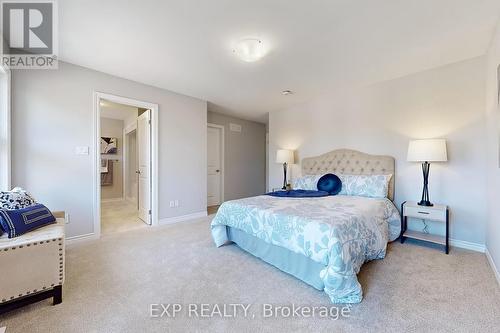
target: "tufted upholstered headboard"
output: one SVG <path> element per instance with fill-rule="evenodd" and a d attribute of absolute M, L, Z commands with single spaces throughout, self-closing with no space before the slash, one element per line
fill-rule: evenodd
<path fill-rule="evenodd" d="M 339 174 L 362 175 L 370 175 L 393 174 L 389 186 L 388 198 L 392 201 L 394 200 L 395 174 L 395 160 L 392 156 L 372 155 L 353 150 L 343 149 L 338 149 L 316 157 L 304 158 L 301 163 L 302 175 L 309 175 L 330 173 Z"/>

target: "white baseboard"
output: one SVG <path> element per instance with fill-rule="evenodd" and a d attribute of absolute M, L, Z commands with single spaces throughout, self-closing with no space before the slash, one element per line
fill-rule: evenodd
<path fill-rule="evenodd" d="M 449 241 L 451 246 L 470 250 L 483 253 L 485 252 L 485 246 L 484 244 L 474 243 L 466 241 L 454 239 L 451 239 L 450 237 Z"/>
<path fill-rule="evenodd" d="M 100 202 L 102 203 L 119 202 L 124 201 L 124 200 L 123 196 L 122 198 L 117 198 L 101 199 Z"/>
<path fill-rule="evenodd" d="M 488 249 L 489 248 L 486 248 L 485 253 L 489 263 L 491 267 L 494 272 L 496 279 L 499 285 L 500 285 L 500 273 L 494 262 L 492 257 Z"/>
<path fill-rule="evenodd" d="M 158 222 L 158 225 L 166 225 L 171 224 L 193 220 L 205 217 L 207 217 L 207 211 L 205 211 L 174 217 L 160 219 Z M 100 238 L 94 233 L 87 233 L 89 234 L 77 235 L 79 236 L 66 237 L 66 244 L 71 244 L 78 243 L 84 241 L 90 240 L 94 240 Z"/>
<path fill-rule="evenodd" d="M 79 236 L 66 237 L 65 242 L 66 240 L 66 244 L 71 244 L 78 243 L 84 241 L 96 239 L 98 239 L 97 235 L 94 233 L 87 233 L 89 234 L 77 235 Z"/>
<path fill-rule="evenodd" d="M 191 220 L 202 218 L 207 216 L 207 212 L 205 209 L 204 211 L 175 217 L 165 218 L 160 219 L 158 222 L 159 225 L 165 225 L 182 222 L 186 221 Z"/>

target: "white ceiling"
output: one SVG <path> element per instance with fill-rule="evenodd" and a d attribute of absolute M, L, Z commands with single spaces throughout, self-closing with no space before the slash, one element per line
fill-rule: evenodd
<path fill-rule="evenodd" d="M 107 118 L 119 120 L 126 120 L 138 116 L 138 108 L 120 104 L 105 100 L 101 100 L 100 105 L 100 117 Z"/>
<path fill-rule="evenodd" d="M 101 0 L 59 0 L 60 59 L 72 63 L 151 85 L 207 100 L 211 109 L 264 122 L 267 112 L 302 102 L 322 93 L 350 85 L 360 85 L 394 78 L 485 54 L 500 13 L 500 0 L 251 0 L 156 0 L 143 1 Z M 256 37 L 261 39 L 269 49 L 268 55 L 258 62 L 246 63 L 236 58 L 231 51 L 235 41 L 245 37 Z M 294 91 L 294 95 L 282 96 L 281 91 L 287 89 Z"/>

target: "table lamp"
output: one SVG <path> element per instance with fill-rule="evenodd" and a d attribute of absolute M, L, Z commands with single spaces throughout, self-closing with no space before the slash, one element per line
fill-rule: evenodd
<path fill-rule="evenodd" d="M 292 150 L 278 149 L 276 155 L 276 163 L 282 163 L 283 165 L 284 176 L 283 185 L 282 189 L 285 190 L 286 189 L 287 177 L 287 170 L 288 164 L 292 163 L 293 165 L 294 161 L 294 153 Z"/>
<path fill-rule="evenodd" d="M 411 162 L 422 162 L 422 168 L 424 183 L 421 201 L 417 205 L 426 206 L 433 206 L 429 199 L 428 186 L 428 181 L 430 165 L 430 162 L 446 162 L 447 158 L 446 139 L 426 139 L 424 140 L 411 140 L 409 143 L 407 160 Z"/>

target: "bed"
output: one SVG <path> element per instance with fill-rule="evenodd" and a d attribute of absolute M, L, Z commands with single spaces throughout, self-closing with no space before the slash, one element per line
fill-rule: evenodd
<path fill-rule="evenodd" d="M 302 175 L 319 175 L 330 173 L 341 175 L 371 175 L 392 174 L 386 198 L 374 198 L 340 195 L 315 198 L 280 198 L 265 195 L 224 202 L 211 223 L 212 236 L 217 246 L 234 243 L 244 250 L 298 278 L 317 289 L 325 292 L 333 303 L 360 303 L 363 296 L 361 286 L 356 277 L 364 261 L 385 258 L 387 243 L 398 238 L 400 230 L 400 215 L 393 203 L 395 162 L 393 157 L 366 154 L 356 151 L 343 149 L 329 152 L 320 156 L 302 159 Z"/>

